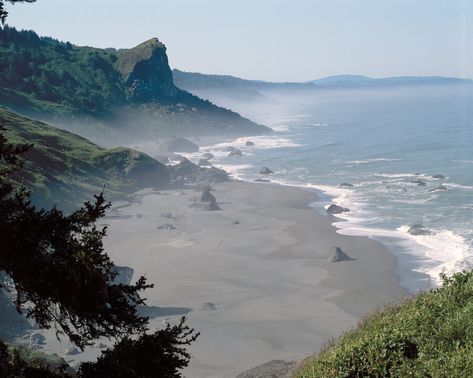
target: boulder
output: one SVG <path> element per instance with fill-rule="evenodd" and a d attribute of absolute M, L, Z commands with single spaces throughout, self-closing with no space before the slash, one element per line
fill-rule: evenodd
<path fill-rule="evenodd" d="M 205 159 L 209 160 L 215 157 L 212 153 L 208 152 L 207 152 L 202 155 Z"/>
<path fill-rule="evenodd" d="M 223 149 L 223 151 L 227 152 L 231 152 L 235 150 L 236 150 L 236 148 L 232 146 L 229 146 Z"/>
<path fill-rule="evenodd" d="M 41 345 L 45 345 L 46 343 L 46 339 L 44 335 L 40 333 L 33 333 L 30 337 L 30 341 L 32 344 Z"/>
<path fill-rule="evenodd" d="M 442 175 L 440 174 L 439 174 L 432 175 L 432 178 L 435 179 L 442 179 L 446 178 Z"/>
<path fill-rule="evenodd" d="M 113 272 L 117 273 L 117 274 L 113 281 L 114 284 L 120 284 L 129 285 L 131 282 L 134 272 L 135 271 L 131 268 L 126 266 L 114 266 L 112 269 Z"/>
<path fill-rule="evenodd" d="M 208 168 L 199 168 L 195 175 L 195 182 L 200 185 L 204 184 L 205 185 L 216 183 L 228 182 L 230 180 L 227 172 L 221 169 L 213 167 Z"/>
<path fill-rule="evenodd" d="M 253 181 L 257 182 L 271 182 L 271 180 L 258 178 Z"/>
<path fill-rule="evenodd" d="M 354 187 L 354 185 L 346 182 L 344 182 L 340 184 L 339 187 L 344 188 L 350 188 Z"/>
<path fill-rule="evenodd" d="M 331 262 L 336 262 L 352 260 L 352 258 L 347 255 L 340 247 L 333 247 L 330 251 L 328 258 L 328 261 Z"/>
<path fill-rule="evenodd" d="M 199 166 L 204 167 L 204 166 L 206 167 L 210 167 L 213 165 L 206 159 L 200 159 L 198 163 Z"/>
<path fill-rule="evenodd" d="M 426 185 L 425 181 L 422 180 L 418 178 L 414 177 L 410 179 L 410 183 L 417 184 L 419 186 L 424 186 Z"/>
<path fill-rule="evenodd" d="M 425 228 L 423 225 L 418 224 L 414 224 L 409 227 L 408 233 L 415 236 L 422 235 L 430 235 L 433 233 Z"/>
<path fill-rule="evenodd" d="M 203 202 L 216 203 L 216 199 L 210 192 L 210 187 L 206 186 L 203 190 L 200 198 L 200 202 Z"/>
<path fill-rule="evenodd" d="M 333 204 L 331 204 L 326 210 L 328 214 L 332 215 L 336 214 L 340 214 L 345 212 L 349 212 L 350 211 L 348 208 L 344 208 L 340 206 Z"/>
<path fill-rule="evenodd" d="M 270 174 L 275 173 L 267 167 L 262 167 L 259 172 L 261 174 Z"/>
<path fill-rule="evenodd" d="M 241 156 L 243 155 L 241 151 L 241 150 L 236 149 L 232 151 L 227 155 L 230 157 L 237 156 Z"/>
<path fill-rule="evenodd" d="M 160 152 L 170 153 L 181 152 L 188 153 L 199 152 L 199 146 L 192 142 L 184 138 L 178 137 L 173 137 L 166 140 L 161 143 L 159 147 Z"/>
<path fill-rule="evenodd" d="M 255 143 L 251 141 L 246 141 L 245 146 L 249 147 L 250 146 L 255 146 Z"/>
<path fill-rule="evenodd" d="M 235 220 L 233 223 L 233 225 L 237 225 L 241 223 L 240 222 L 239 220 Z"/>
<path fill-rule="evenodd" d="M 66 355 L 76 355 L 82 352 L 75 346 L 71 346 L 63 353 Z"/>
<path fill-rule="evenodd" d="M 221 209 L 216 202 L 195 202 L 189 206 L 189 207 L 197 210 L 208 211 L 216 211 L 221 210 Z"/>
<path fill-rule="evenodd" d="M 445 185 L 441 185 L 439 186 L 431 189 L 427 192 L 443 191 L 447 191 L 448 189 Z"/>
<path fill-rule="evenodd" d="M 217 307 L 216 304 L 209 302 L 208 302 L 204 304 L 201 310 L 204 311 L 215 311 Z"/>
<path fill-rule="evenodd" d="M 258 366 L 240 374 L 235 378 L 288 378 L 292 377 L 295 372 L 296 362 L 288 362 L 280 360 L 273 360 Z"/>
<path fill-rule="evenodd" d="M 159 230 L 175 230 L 177 229 L 174 225 L 170 223 L 166 223 L 166 224 L 161 225 L 156 228 Z"/>

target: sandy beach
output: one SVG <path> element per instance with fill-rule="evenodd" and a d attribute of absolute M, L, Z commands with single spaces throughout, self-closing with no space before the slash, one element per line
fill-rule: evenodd
<path fill-rule="evenodd" d="M 146 293 L 149 305 L 161 307 L 156 313 L 163 316 L 153 318 L 150 324 L 162 327 L 163 321 L 174 321 L 188 309 L 188 324 L 201 332 L 201 336 L 190 349 L 193 359 L 185 374 L 189 378 L 212 377 L 232 377 L 254 366 L 273 359 L 293 360 L 302 358 L 317 351 L 329 340 L 356 324 L 359 318 L 376 306 L 405 296 L 406 292 L 399 287 L 394 273 L 395 263 L 393 256 L 380 244 L 367 238 L 338 235 L 329 217 L 318 214 L 308 206 L 315 198 L 315 193 L 300 189 L 269 184 L 233 182 L 215 185 L 213 192 L 222 211 L 203 211 L 189 207 L 200 194 L 193 189 L 152 193 L 141 196 L 140 201 L 119 209 L 105 221 L 110 225 L 105 247 L 116 264 L 133 267 L 136 277 L 143 275 L 157 285 Z M 328 261 L 329 250 L 335 246 L 341 247 L 353 260 L 334 263 Z M 157 228 L 170 223 L 177 229 L 163 230 Z"/>

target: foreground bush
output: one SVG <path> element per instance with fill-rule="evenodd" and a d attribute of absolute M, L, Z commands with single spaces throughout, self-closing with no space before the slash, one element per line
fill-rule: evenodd
<path fill-rule="evenodd" d="M 362 321 L 356 329 L 347 333 L 327 347 L 318 355 L 307 360 L 295 376 L 299 378 L 332 377 L 473 377 L 473 272 L 456 273 L 451 277 L 442 276 L 442 287 L 418 295 L 402 304 L 394 306 L 375 312 Z"/>

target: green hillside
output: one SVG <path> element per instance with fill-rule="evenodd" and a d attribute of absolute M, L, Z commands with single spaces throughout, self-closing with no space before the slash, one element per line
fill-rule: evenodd
<path fill-rule="evenodd" d="M 166 53 L 166 47 L 155 38 L 145 42 L 131 49 L 101 49 L 89 47 L 79 47 L 50 38 L 40 37 L 33 31 L 22 31 L 6 26 L 0 29 L 0 103 L 22 114 L 44 119 L 64 127 L 71 125 L 82 134 L 87 134 L 91 123 L 93 127 L 109 128 L 128 137 L 135 137 L 140 133 L 153 136 L 213 134 L 259 134 L 270 130 L 246 119 L 233 112 L 219 107 L 177 88 L 174 84 Z"/>
<path fill-rule="evenodd" d="M 417 295 L 403 304 L 392 306 L 384 310 L 373 313 L 361 322 L 357 329 L 348 332 L 330 345 L 318 355 L 307 360 L 303 367 L 295 376 L 299 378 L 366 377 L 473 377 L 473 272 L 457 273 L 450 278 L 444 277 L 443 287 Z"/>
<path fill-rule="evenodd" d="M 105 149 L 75 134 L 52 127 L 44 123 L 25 118 L 0 107 L 0 124 L 4 126 L 7 139 L 12 143 L 33 143 L 33 147 L 23 155 L 25 162 L 24 168 L 15 176 L 15 180 L 23 183 L 32 190 L 32 198 L 35 204 L 46 207 L 50 207 L 57 203 L 62 208 L 69 209 L 74 208 L 80 203 L 91 198 L 105 187 L 107 199 L 125 198 L 126 193 L 147 187 L 165 187 L 169 182 L 169 174 L 165 166 L 144 153 L 121 147 L 110 149 Z"/>

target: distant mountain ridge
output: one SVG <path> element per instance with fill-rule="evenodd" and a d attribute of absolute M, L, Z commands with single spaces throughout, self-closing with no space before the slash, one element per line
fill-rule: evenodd
<path fill-rule="evenodd" d="M 190 72 L 186 72 L 174 69 L 173 74 L 175 84 L 180 88 L 188 90 L 219 89 L 251 89 L 255 91 L 269 89 L 316 89 L 332 87 L 358 87 L 404 85 L 438 85 L 461 84 L 473 84 L 473 80 L 467 79 L 453 78 L 436 76 L 422 77 L 403 77 L 371 78 L 366 76 L 356 75 L 336 75 L 306 82 L 268 82 L 256 80 L 249 80 L 227 75 L 215 75 Z"/>
<path fill-rule="evenodd" d="M 219 134 L 261 134 L 270 130 L 232 112 L 214 105 L 176 87 L 168 61 L 165 46 L 156 37 L 130 49 L 103 49 L 76 46 L 45 37 L 40 37 L 32 31 L 21 31 L 5 26 L 0 31 L 0 104 L 26 115 L 47 120 L 61 126 L 74 124 L 74 131 L 81 134 L 92 134 L 101 128 L 132 138 L 141 133 L 151 136 Z M 84 124 L 92 124 L 90 133 L 88 133 Z"/>

